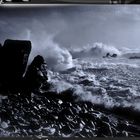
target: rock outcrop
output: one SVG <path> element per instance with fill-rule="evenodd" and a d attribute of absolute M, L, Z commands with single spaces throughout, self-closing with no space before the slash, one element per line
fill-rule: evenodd
<path fill-rule="evenodd" d="M 29 41 L 13 40 L 9 40 L 9 39 L 5 41 L 3 46 L 1 47 L 0 48 L 0 83 L 7 88 L 12 89 L 17 89 L 19 86 L 19 84 L 23 77 L 23 75 L 25 71 L 27 65 L 28 59 L 31 49 L 31 42 Z"/>
<path fill-rule="evenodd" d="M 45 85 L 45 91 L 47 87 L 48 88 L 49 88 L 49 84 L 47 82 L 48 78 L 47 73 L 47 69 L 46 64 L 43 57 L 39 55 L 35 57 L 31 64 L 28 67 L 26 73 L 25 72 L 27 66 L 28 60 L 31 50 L 31 43 L 30 41 L 20 40 L 6 40 L 3 45 L 4 46 L 0 45 L 0 94 L 3 93 L 6 95 L 10 93 L 11 94 L 16 94 L 20 93 L 24 96 L 30 96 L 31 94 L 31 92 L 38 91 L 39 91 L 40 87 Z"/>
<path fill-rule="evenodd" d="M 129 59 L 140 59 L 140 57 L 138 56 L 132 56 L 134 57 L 129 57 Z"/>
<path fill-rule="evenodd" d="M 117 56 L 117 54 L 112 54 L 114 55 L 110 56 L 116 58 Z"/>

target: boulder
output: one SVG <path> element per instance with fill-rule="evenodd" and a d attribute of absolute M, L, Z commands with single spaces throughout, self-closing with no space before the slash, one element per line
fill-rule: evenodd
<path fill-rule="evenodd" d="M 140 57 L 138 56 L 132 56 L 134 57 L 129 57 L 129 59 L 140 59 Z"/>
<path fill-rule="evenodd" d="M 107 53 L 105 57 L 104 55 L 103 58 L 107 58 L 110 57 L 110 53 Z"/>
<path fill-rule="evenodd" d="M 9 40 L 9 39 L 5 41 L 3 47 L 0 48 L 0 82 L 8 88 L 17 88 L 19 85 L 20 81 L 21 81 L 27 65 L 28 59 L 31 49 L 31 43 L 30 41 L 20 40 Z"/>
<path fill-rule="evenodd" d="M 117 54 L 114 54 L 110 57 L 115 57 L 113 58 L 117 57 Z"/>

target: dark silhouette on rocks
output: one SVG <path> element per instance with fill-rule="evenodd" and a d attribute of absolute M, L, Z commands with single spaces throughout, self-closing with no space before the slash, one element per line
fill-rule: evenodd
<path fill-rule="evenodd" d="M 117 57 L 117 54 L 114 54 L 110 55 L 110 53 L 107 53 L 105 57 L 104 55 L 103 58 L 104 58 L 115 57 L 113 58 Z"/>
<path fill-rule="evenodd" d="M 1 83 L 7 88 L 14 90 L 19 88 L 19 84 L 23 77 L 23 75 L 25 71 L 27 65 L 28 59 L 31 49 L 31 43 L 30 41 L 18 40 L 9 40 L 9 39 L 5 41 L 3 47 L 0 48 L 0 83 Z"/>
<path fill-rule="evenodd" d="M 104 55 L 103 58 L 107 58 L 110 57 L 110 53 L 107 53 L 105 57 Z"/>
<path fill-rule="evenodd" d="M 109 57 L 110 55 L 110 53 L 108 53 L 107 52 L 106 57 Z"/>
<path fill-rule="evenodd" d="M 29 93 L 36 90 L 40 90 L 39 89 L 43 83 L 46 83 L 48 79 L 47 75 L 47 71 L 46 64 L 43 57 L 39 55 L 38 56 L 37 55 L 29 66 L 26 73 L 23 82 L 24 80 L 23 84 L 24 82 L 23 86 L 25 86 L 24 89 L 26 93 L 27 91 L 27 94 L 31 94 Z"/>

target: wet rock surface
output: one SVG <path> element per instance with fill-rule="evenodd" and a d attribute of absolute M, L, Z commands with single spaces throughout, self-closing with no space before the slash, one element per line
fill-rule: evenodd
<path fill-rule="evenodd" d="M 38 95 L 32 94 L 32 99 L 25 98 L 21 98 L 20 95 L 12 95 L 8 97 L 1 100 L 0 121 L 0 136 L 23 136 L 48 137 L 52 136 L 53 137 L 57 136 L 58 137 L 84 137 L 88 138 L 95 137 L 104 137 L 109 136 L 113 137 L 120 136 L 140 136 L 140 128 L 138 123 L 136 123 L 132 120 L 130 121 L 123 117 L 118 116 L 114 114 L 104 110 L 104 111 L 95 106 L 91 103 L 87 102 L 74 102 L 66 101 L 58 96 L 48 97 L 50 96 L 44 96 L 48 94 L 46 93 Z M 54 94 L 53 92 L 49 94 Z"/>

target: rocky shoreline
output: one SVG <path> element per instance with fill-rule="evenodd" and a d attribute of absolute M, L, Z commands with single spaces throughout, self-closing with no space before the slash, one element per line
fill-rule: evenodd
<path fill-rule="evenodd" d="M 32 46 L 30 41 L 10 40 L 6 40 L 3 46 L 0 47 L 0 63 L 1 67 L 0 72 L 0 92 L 1 96 L 0 103 L 1 108 L 0 111 L 0 136 L 12 136 L 19 137 L 17 136 L 54 137 L 84 137 L 88 138 L 95 137 L 107 137 L 136 136 L 140 136 L 140 113 L 135 113 L 130 110 L 122 110 L 118 108 L 112 110 L 108 110 L 103 107 L 95 105 L 89 102 L 82 102 L 75 100 L 79 97 L 73 94 L 73 90 L 71 89 L 65 91 L 60 94 L 55 93 L 48 90 L 51 85 L 46 81 L 48 80 L 47 73 L 47 69 L 45 61 L 43 57 L 38 55 L 34 59 L 27 68 L 28 59 L 31 51 Z"/>
<path fill-rule="evenodd" d="M 0 47 L 0 67 L 1 65 L 0 74 L 0 78 L 1 88 L 5 88 L 7 90 L 11 93 L 15 93 L 15 94 L 19 92 L 24 95 L 29 96 L 31 96 L 26 94 L 31 94 L 30 92 L 35 89 L 38 90 L 43 82 L 48 80 L 47 75 L 47 69 L 45 69 L 45 62 L 43 57 L 38 55 L 38 57 L 37 55 L 28 67 L 27 66 L 28 60 L 32 47 L 32 45 L 30 41 L 22 40 L 11 40 L 7 39 L 4 43 L 4 45 Z"/>

